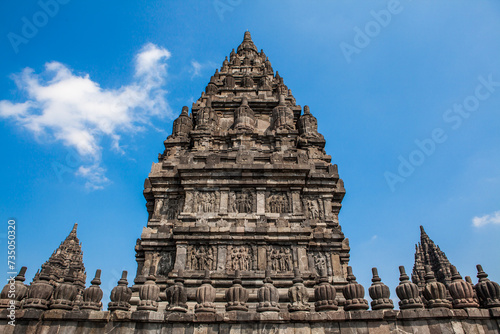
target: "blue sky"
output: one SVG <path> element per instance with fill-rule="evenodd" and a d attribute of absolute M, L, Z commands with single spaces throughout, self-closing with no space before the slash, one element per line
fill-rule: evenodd
<path fill-rule="evenodd" d="M 492 280 L 500 281 L 500 149 L 500 39 L 500 3 L 496 1 L 326 1 L 297 1 L 281 2 L 233 0 L 201 1 L 58 1 L 42 1 L 3 2 L 1 6 L 0 72 L 1 206 L 1 248 L 6 252 L 7 219 L 17 219 L 17 264 L 28 266 L 28 282 L 77 221 L 89 280 L 97 268 L 101 268 L 105 296 L 116 283 L 122 270 L 129 270 L 129 282 L 136 276 L 134 244 L 148 220 L 142 186 L 181 108 L 197 99 L 224 57 L 242 41 L 244 30 L 250 30 L 256 46 L 264 50 L 300 105 L 309 105 L 327 142 L 327 150 L 345 182 L 347 193 L 340 216 L 341 226 L 351 245 L 351 263 L 359 282 L 369 287 L 371 270 L 374 265 L 395 298 L 399 264 L 411 271 L 415 244 L 419 239 L 419 225 L 424 225 L 426 231 L 464 275 L 475 277 L 475 265 L 481 263 Z M 2 277 L 6 277 L 6 261 L 2 262 Z"/>

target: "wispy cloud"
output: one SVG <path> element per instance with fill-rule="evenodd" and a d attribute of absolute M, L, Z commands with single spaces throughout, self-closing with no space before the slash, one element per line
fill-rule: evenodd
<path fill-rule="evenodd" d="M 75 174 L 86 178 L 88 187 L 94 189 L 102 188 L 108 181 L 105 175 L 105 170 L 101 165 L 102 146 L 101 142 L 104 137 L 111 139 L 114 150 L 121 152 L 120 139 L 123 134 L 133 134 L 141 130 L 150 123 L 150 118 L 156 116 L 172 116 L 166 97 L 166 92 L 163 88 L 167 74 L 167 60 L 172 54 L 167 50 L 150 43 L 143 46 L 136 56 L 134 61 L 135 73 L 131 82 L 116 89 L 104 89 L 87 74 L 76 74 L 65 65 L 55 61 L 46 63 L 44 71 L 39 75 L 28 67 L 20 73 L 12 76 L 20 92 L 26 93 L 26 101 L 16 102 L 5 100 L 0 101 L 0 117 L 7 118 L 31 132 L 39 139 L 58 141 L 71 148 L 75 149 L 82 158 L 83 164 Z"/>
<path fill-rule="evenodd" d="M 197 61 L 193 60 L 192 59 L 191 64 L 192 68 L 191 69 L 192 78 L 196 77 L 201 75 L 201 71 L 203 66 Z"/>
<path fill-rule="evenodd" d="M 473 226 L 477 227 L 481 227 L 490 224 L 500 224 L 500 211 L 496 211 L 496 212 L 479 217 L 475 216 L 472 220 Z"/>
<path fill-rule="evenodd" d="M 191 67 L 189 71 L 191 74 L 191 79 L 202 75 L 202 72 L 206 69 L 213 69 L 217 67 L 217 66 L 214 62 L 209 61 L 205 63 L 201 63 L 195 60 L 191 60 Z"/>

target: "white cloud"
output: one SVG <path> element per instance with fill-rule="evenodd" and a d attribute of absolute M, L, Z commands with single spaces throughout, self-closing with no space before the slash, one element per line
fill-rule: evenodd
<path fill-rule="evenodd" d="M 13 76 L 19 90 L 26 94 L 27 99 L 23 102 L 0 101 L 0 117 L 7 118 L 30 131 L 38 138 L 59 141 L 65 145 L 76 150 L 84 163 L 78 170 L 76 174 L 85 178 L 89 188 L 98 189 L 108 182 L 104 168 L 100 166 L 102 149 L 101 142 L 104 137 L 110 138 L 114 149 L 121 152 L 120 139 L 123 133 L 132 134 L 143 129 L 143 125 L 148 125 L 151 117 L 172 116 L 169 106 L 165 97 L 166 91 L 162 89 L 167 75 L 167 66 L 166 61 L 172 54 L 167 50 L 150 43 L 144 46 L 135 57 L 135 74 L 131 83 L 115 89 L 104 89 L 87 74 L 82 75 L 73 73 L 67 66 L 55 61 L 45 64 L 45 70 L 39 76 L 30 68 L 25 69 L 19 74 Z"/>
<path fill-rule="evenodd" d="M 473 226 L 478 227 L 479 227 L 490 224 L 500 224 L 500 211 L 496 211 L 496 212 L 479 217 L 475 216 L 472 220 Z"/>
<path fill-rule="evenodd" d="M 217 65 L 213 62 L 209 61 L 203 64 L 195 60 L 191 60 L 191 68 L 189 71 L 191 74 L 191 79 L 202 75 L 202 72 L 206 69 L 213 69 L 217 67 Z"/>
<path fill-rule="evenodd" d="M 192 67 L 191 71 L 192 75 L 192 78 L 201 75 L 201 71 L 203 67 L 203 65 L 198 62 L 194 60 L 192 60 L 191 63 Z"/>

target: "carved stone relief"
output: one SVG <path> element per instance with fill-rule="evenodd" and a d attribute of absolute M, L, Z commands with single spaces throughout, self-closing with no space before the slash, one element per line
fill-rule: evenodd
<path fill-rule="evenodd" d="M 168 276 L 168 273 L 173 270 L 175 257 L 175 251 L 171 251 L 167 252 L 164 252 L 160 253 L 160 258 L 157 267 L 157 275 L 162 276 Z"/>
<path fill-rule="evenodd" d="M 287 193 L 281 192 L 276 192 L 278 193 L 273 193 L 269 195 L 266 201 L 267 212 L 274 213 L 287 213 L 291 212 L 291 205 L 290 200 L 291 200 Z"/>
<path fill-rule="evenodd" d="M 253 266 L 253 256 L 254 256 L 252 248 L 247 246 L 228 246 L 228 251 L 227 258 L 226 269 L 231 270 L 239 270 L 246 271 L 254 269 Z"/>
<path fill-rule="evenodd" d="M 312 219 L 324 219 L 324 211 L 323 202 L 320 198 L 314 197 L 304 197 L 303 200 L 303 205 L 306 215 L 307 218 Z"/>
<path fill-rule="evenodd" d="M 270 248 L 268 251 L 268 266 L 270 266 L 271 270 L 278 272 L 283 272 L 292 271 L 293 267 L 293 262 L 292 255 L 290 247 L 285 247 L 275 246 Z"/>
<path fill-rule="evenodd" d="M 169 198 L 164 199 L 162 208 L 161 213 L 167 219 L 176 219 L 178 214 L 180 213 L 182 208 L 184 204 L 184 199 L 181 195 L 175 196 L 176 195 L 172 196 L 167 197 Z"/>
<path fill-rule="evenodd" d="M 213 213 L 219 211 L 220 195 L 219 191 L 204 192 L 206 191 L 196 191 L 193 193 L 192 212 L 199 213 Z"/>
<path fill-rule="evenodd" d="M 317 274 L 322 277 L 327 275 L 328 273 L 328 264 L 327 255 L 323 252 L 316 252 L 312 254 L 312 257 L 315 269 Z"/>
<path fill-rule="evenodd" d="M 217 246 L 203 245 L 189 245 L 188 248 L 188 260 L 186 265 L 187 269 L 194 270 L 216 270 Z"/>
<path fill-rule="evenodd" d="M 238 192 L 230 191 L 228 201 L 229 202 L 228 207 L 228 211 L 234 213 L 249 213 L 256 212 L 256 195 L 254 190 L 245 190 Z"/>

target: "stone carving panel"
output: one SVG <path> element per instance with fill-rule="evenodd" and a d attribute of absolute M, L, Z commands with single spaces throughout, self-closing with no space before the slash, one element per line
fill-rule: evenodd
<path fill-rule="evenodd" d="M 324 252 L 313 252 L 311 255 L 314 268 L 318 276 L 322 277 L 327 276 L 328 272 L 329 263 L 328 259 L 328 255 Z"/>
<path fill-rule="evenodd" d="M 183 196 L 177 195 L 173 195 L 175 196 L 170 196 L 167 198 L 163 200 L 163 206 L 160 213 L 167 219 L 176 219 L 178 214 L 180 213 L 182 208 L 184 205 L 184 200 Z"/>
<path fill-rule="evenodd" d="M 267 212 L 274 213 L 290 213 L 291 211 L 291 199 L 289 195 L 288 197 L 288 194 L 284 192 L 277 192 L 275 193 L 271 193 L 268 197 L 266 201 L 266 206 Z"/>
<path fill-rule="evenodd" d="M 192 208 L 187 212 L 204 213 L 215 213 L 219 211 L 220 195 L 219 191 L 195 191 L 193 194 Z"/>
<path fill-rule="evenodd" d="M 175 258 L 175 251 L 167 251 L 169 252 L 164 252 L 160 253 L 160 258 L 157 267 L 157 275 L 167 277 L 169 272 L 173 270 Z"/>
<path fill-rule="evenodd" d="M 251 213 L 256 212 L 257 198 L 254 190 L 245 190 L 238 192 L 232 191 L 229 193 L 228 204 L 228 211 L 232 213 Z"/>
<path fill-rule="evenodd" d="M 304 197 L 303 200 L 303 205 L 306 215 L 307 218 L 312 219 L 324 219 L 324 207 L 323 202 L 320 198 L 316 197 L 308 196 L 310 197 Z"/>
<path fill-rule="evenodd" d="M 194 270 L 216 270 L 217 248 L 216 246 L 204 245 L 189 245 L 188 248 L 188 256 L 187 269 Z"/>
<path fill-rule="evenodd" d="M 227 260 L 226 269 L 231 270 L 239 270 L 244 271 L 253 270 L 253 260 L 254 256 L 252 248 L 247 246 L 228 246 L 227 255 Z"/>
<path fill-rule="evenodd" d="M 273 246 L 268 249 L 268 260 L 267 258 L 268 265 L 273 271 L 280 272 L 285 272 L 292 271 L 293 267 L 292 251 L 290 247 Z"/>

